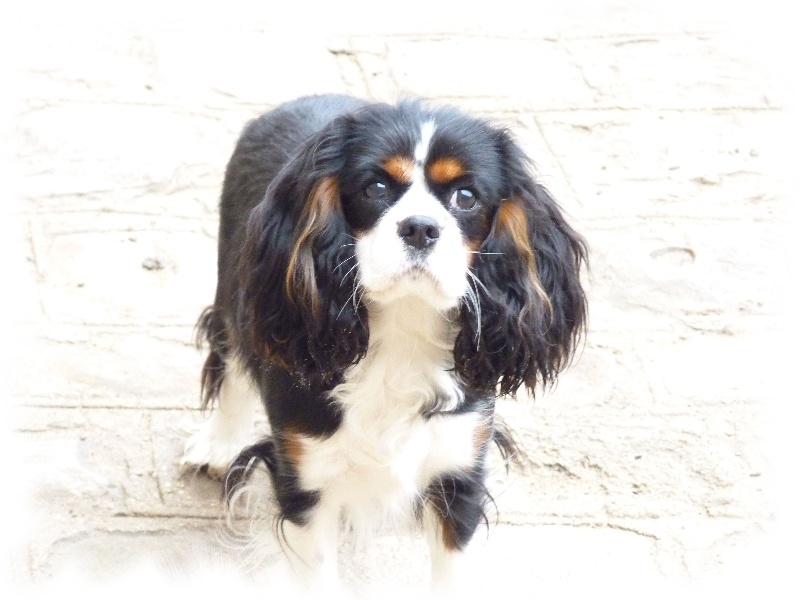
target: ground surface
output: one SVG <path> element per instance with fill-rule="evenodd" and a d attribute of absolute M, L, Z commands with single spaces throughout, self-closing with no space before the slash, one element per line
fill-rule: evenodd
<path fill-rule="evenodd" d="M 301 94 L 333 91 L 386 100 L 408 93 L 452 103 L 511 126 L 537 163 L 539 173 L 591 246 L 590 327 L 581 355 L 555 389 L 532 400 L 502 401 L 500 409 L 528 448 L 523 470 L 495 477 L 500 520 L 478 549 L 486 563 L 473 589 L 543 598 L 667 596 L 677 590 L 710 596 L 777 597 L 791 593 L 782 578 L 792 554 L 780 545 L 792 541 L 780 494 L 793 458 L 781 443 L 794 393 L 775 377 L 794 357 L 779 346 L 791 201 L 782 178 L 789 157 L 791 82 L 782 37 L 788 19 L 765 4 L 735 13 L 699 3 L 543 2 L 526 9 L 493 1 L 480 14 L 422 3 L 320 9 L 303 2 L 279 15 L 257 2 L 232 2 L 215 11 L 183 3 L 140 3 L 125 9 L 90 3 L 33 2 L 0 23 L 4 59 L 2 119 L 3 191 L 0 207 L 7 326 L 2 359 L 6 371 L 3 408 L 7 484 L 3 485 L 11 554 L 8 575 L 17 591 L 56 596 L 64 582 L 89 581 L 88 588 L 126 594 L 164 584 L 209 595 L 238 584 L 276 585 L 269 569 L 249 578 L 231 573 L 243 556 L 220 535 L 218 485 L 201 477 L 180 476 L 178 462 L 186 429 L 197 423 L 199 353 L 191 346 L 194 319 L 213 296 L 217 198 L 225 163 L 243 122 L 273 105 Z M 387 586 L 401 596 L 426 589 L 425 549 L 419 541 L 385 534 L 365 549 L 345 549 L 344 580 L 361 598 L 377 597 Z"/>

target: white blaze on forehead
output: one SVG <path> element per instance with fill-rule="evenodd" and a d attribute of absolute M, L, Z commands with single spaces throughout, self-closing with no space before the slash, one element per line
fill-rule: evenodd
<path fill-rule="evenodd" d="M 424 123 L 421 127 L 420 134 L 420 139 L 415 148 L 414 153 L 415 161 L 420 164 L 424 164 L 426 158 L 429 150 L 431 140 L 435 130 L 435 125 L 432 119 Z"/>
<path fill-rule="evenodd" d="M 421 124 L 418 141 L 414 149 L 414 162 L 406 190 L 385 212 L 371 230 L 360 236 L 356 244 L 356 253 L 360 271 L 360 283 L 371 301 L 386 304 L 408 296 L 422 298 L 438 311 L 455 307 L 466 291 L 469 257 L 458 222 L 428 187 L 425 177 L 424 165 L 429 156 L 432 139 L 435 133 L 435 124 L 432 119 Z M 412 253 L 398 232 L 400 224 L 406 219 L 415 215 L 434 219 L 439 228 L 438 241 L 423 255 Z"/>

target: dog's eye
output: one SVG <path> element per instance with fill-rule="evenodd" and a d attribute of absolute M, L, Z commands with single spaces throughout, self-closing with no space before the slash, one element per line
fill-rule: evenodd
<path fill-rule="evenodd" d="M 388 188 L 385 184 L 376 181 L 370 184 L 364 189 L 364 193 L 369 199 L 376 200 L 386 200 L 388 193 Z"/>
<path fill-rule="evenodd" d="M 477 197 L 475 193 L 468 189 L 458 189 L 451 195 L 450 202 L 451 206 L 455 207 L 462 210 L 470 210 L 476 206 L 477 202 Z"/>

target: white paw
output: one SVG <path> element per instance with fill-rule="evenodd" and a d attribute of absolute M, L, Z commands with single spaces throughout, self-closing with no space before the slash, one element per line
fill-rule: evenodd
<path fill-rule="evenodd" d="M 250 435 L 244 435 L 240 432 L 236 435 L 220 426 L 218 413 L 213 413 L 211 418 L 189 437 L 185 443 L 183 456 L 181 460 L 181 467 L 183 471 L 194 471 L 205 469 L 211 478 L 222 479 L 232 461 L 237 457 L 241 450 L 251 442 Z"/>

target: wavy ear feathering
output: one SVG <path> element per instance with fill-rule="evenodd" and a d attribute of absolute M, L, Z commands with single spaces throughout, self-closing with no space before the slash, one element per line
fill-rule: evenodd
<path fill-rule="evenodd" d="M 347 117 L 339 117 L 308 141 L 279 173 L 267 189 L 264 200 L 252 210 L 247 224 L 245 239 L 238 266 L 242 284 L 239 302 L 240 330 L 249 332 L 247 354 L 260 361 L 273 360 L 304 382 L 337 383 L 345 369 L 361 358 L 366 350 L 368 339 L 366 308 L 359 302 L 354 241 L 342 211 L 338 176 L 344 166 L 347 125 Z"/>
<path fill-rule="evenodd" d="M 566 222 L 557 204 L 547 191 L 531 177 L 529 160 L 507 133 L 500 131 L 498 147 L 502 156 L 506 189 L 495 215 L 490 233 L 479 249 L 471 271 L 479 282 L 474 289 L 481 311 L 474 311 L 468 302 L 461 309 L 461 329 L 454 348 L 456 371 L 467 384 L 477 389 L 491 391 L 498 387 L 501 394 L 513 394 L 523 385 L 533 393 L 538 384 L 546 385 L 554 381 L 559 371 L 567 365 L 585 326 L 586 316 L 586 300 L 580 281 L 581 266 L 587 259 L 586 243 Z"/>

